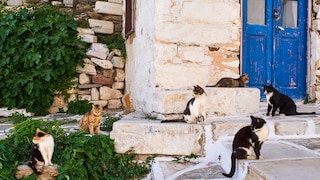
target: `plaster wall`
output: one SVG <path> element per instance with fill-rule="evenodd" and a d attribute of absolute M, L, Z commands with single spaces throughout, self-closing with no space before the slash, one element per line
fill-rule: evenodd
<path fill-rule="evenodd" d="M 240 9 L 240 4 L 238 0 L 136 0 L 135 33 L 130 36 L 126 42 L 127 46 L 128 56 L 126 66 L 126 92 L 130 94 L 135 110 L 150 113 L 158 106 L 159 101 L 153 101 L 155 97 L 160 91 L 192 89 L 193 85 L 199 84 L 200 86 L 213 85 L 222 77 L 239 77 L 240 32 L 241 28 Z"/>
<path fill-rule="evenodd" d="M 310 88 L 309 89 L 309 93 L 312 97 L 317 99 L 317 102 L 320 102 L 320 1 L 318 0 L 312 0 L 311 17 L 311 21 L 309 37 L 310 46 L 309 44 L 310 50 L 310 58 L 309 63 L 310 61 L 309 70 L 309 81 L 308 83 Z"/>

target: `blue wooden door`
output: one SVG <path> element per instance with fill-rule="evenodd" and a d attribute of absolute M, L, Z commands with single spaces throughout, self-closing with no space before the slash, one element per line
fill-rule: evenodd
<path fill-rule="evenodd" d="M 302 98 L 306 96 L 307 62 L 307 28 L 308 0 L 243 0 L 243 31 L 242 35 L 243 40 L 242 47 L 242 72 L 249 75 L 250 81 L 248 84 L 249 87 L 256 87 L 261 89 L 262 98 L 262 86 L 271 84 L 281 92 L 293 98 Z"/>

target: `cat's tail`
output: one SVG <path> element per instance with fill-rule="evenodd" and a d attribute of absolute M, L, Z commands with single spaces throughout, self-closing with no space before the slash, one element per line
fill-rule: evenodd
<path fill-rule="evenodd" d="M 234 175 L 236 166 L 236 152 L 233 152 L 231 156 L 231 169 L 229 173 L 228 174 L 224 173 L 222 173 L 223 175 L 230 178 Z"/>
<path fill-rule="evenodd" d="M 181 119 L 176 119 L 178 120 L 162 120 L 161 123 L 168 123 L 177 122 L 181 122 L 185 123 L 187 122 Z"/>
<path fill-rule="evenodd" d="M 309 115 L 316 114 L 316 112 L 298 112 L 294 114 L 287 114 L 287 116 L 294 115 Z"/>
<path fill-rule="evenodd" d="M 35 172 L 33 173 L 40 174 L 42 173 L 40 172 L 36 169 L 35 164 L 34 162 L 28 162 L 28 166 Z"/>

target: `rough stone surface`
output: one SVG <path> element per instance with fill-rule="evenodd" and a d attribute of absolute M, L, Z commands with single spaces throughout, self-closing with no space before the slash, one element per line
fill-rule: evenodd
<path fill-rule="evenodd" d="M 91 100 L 94 101 L 98 101 L 100 98 L 100 94 L 98 89 L 96 88 L 91 88 Z"/>
<path fill-rule="evenodd" d="M 124 82 L 114 82 L 112 85 L 112 89 L 120 89 L 118 90 L 123 89 L 124 89 Z"/>
<path fill-rule="evenodd" d="M 99 75 L 92 76 L 92 82 L 96 84 L 109 85 L 113 85 L 113 79 L 111 78 L 106 77 L 102 75 L 98 74 Z"/>
<path fill-rule="evenodd" d="M 121 98 L 123 96 L 121 92 L 121 91 L 109 88 L 110 87 L 104 86 L 99 89 L 100 93 L 100 99 L 103 100 L 107 100 Z"/>
<path fill-rule="evenodd" d="M 101 59 L 95 58 L 91 58 L 92 63 L 93 62 L 100 67 L 104 68 L 105 69 L 112 69 L 113 67 L 113 65 L 111 61 Z"/>
<path fill-rule="evenodd" d="M 108 109 L 118 109 L 122 107 L 122 104 L 120 99 L 112 99 L 108 101 Z"/>
<path fill-rule="evenodd" d="M 207 113 L 208 117 L 217 116 L 223 116 L 244 115 L 251 114 L 255 113 L 259 111 L 260 99 L 260 90 L 253 88 L 204 88 L 206 92 L 207 96 Z M 153 111 L 157 113 L 164 114 L 179 114 L 183 113 L 187 103 L 193 96 L 191 90 L 177 90 L 175 91 L 157 91 L 153 94 L 152 99 L 154 100 Z"/>
<path fill-rule="evenodd" d="M 114 56 L 112 59 L 113 66 L 117 68 L 124 68 L 125 64 L 124 63 L 124 59 L 122 57 Z"/>
<path fill-rule="evenodd" d="M 115 81 L 119 82 L 120 81 L 124 81 L 125 79 L 125 73 L 123 69 L 116 69 L 115 72 L 116 72 Z"/>
<path fill-rule="evenodd" d="M 203 154 L 202 148 L 203 134 L 203 127 L 200 125 L 193 125 L 178 123 L 180 124 L 172 123 L 160 123 L 160 121 L 150 120 L 134 120 L 134 126 L 132 126 L 133 120 L 121 120 L 113 123 L 113 130 L 110 135 L 111 138 L 115 140 L 115 151 L 119 153 L 125 153 L 133 147 L 136 153 L 141 154 L 157 154 L 180 155 L 189 155 L 192 153 L 200 155 Z"/>
<path fill-rule="evenodd" d="M 116 15 L 121 15 L 123 14 L 122 5 L 120 4 L 105 2 L 101 1 L 97 1 L 95 5 L 95 9 L 94 10 L 99 13 L 111 14 Z"/>
<path fill-rule="evenodd" d="M 108 34 L 113 34 L 114 32 L 114 23 L 110 21 L 99 20 L 93 19 L 88 19 L 89 25 L 92 29 L 93 31 L 97 33 Z"/>
<path fill-rule="evenodd" d="M 79 75 L 79 84 L 90 84 L 91 80 L 90 81 L 90 76 L 86 74 L 82 73 Z"/>
<path fill-rule="evenodd" d="M 77 72 L 79 73 L 83 73 L 92 75 L 96 75 L 97 74 L 95 66 L 91 64 L 84 64 L 84 67 L 78 66 L 77 68 Z"/>
<path fill-rule="evenodd" d="M 283 120 L 285 121 L 276 122 L 275 125 L 275 134 L 278 135 L 302 135 L 306 134 L 307 129 L 308 127 L 308 123 L 305 121 L 297 120 L 293 121 L 287 120 Z"/>

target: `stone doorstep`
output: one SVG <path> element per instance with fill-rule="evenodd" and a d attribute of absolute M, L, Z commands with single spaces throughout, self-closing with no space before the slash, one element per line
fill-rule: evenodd
<path fill-rule="evenodd" d="M 228 116 L 233 116 L 240 115 L 253 114 L 259 112 L 260 98 L 260 93 L 259 89 L 255 88 L 204 88 L 206 92 L 207 96 L 207 117 Z M 160 90 L 153 93 L 154 104 L 152 106 L 155 113 L 159 114 L 159 119 L 172 119 L 176 118 L 176 114 L 182 114 L 185 108 L 187 103 L 193 96 L 192 90 L 176 90 L 170 91 Z"/>

